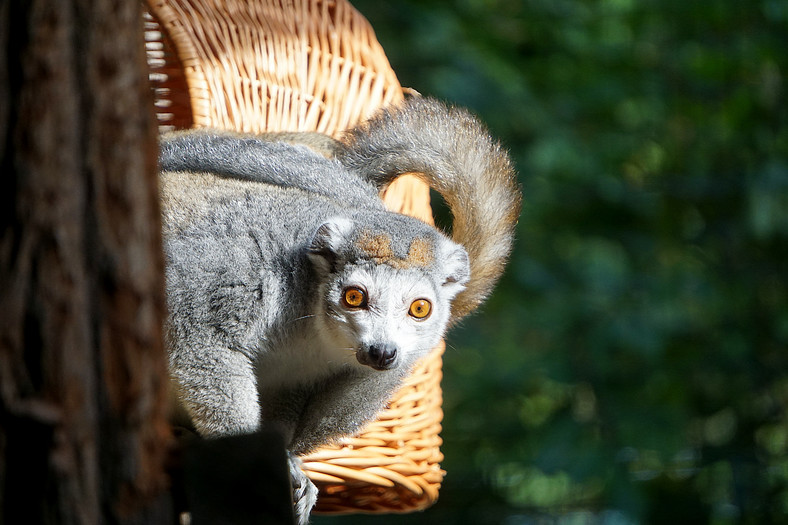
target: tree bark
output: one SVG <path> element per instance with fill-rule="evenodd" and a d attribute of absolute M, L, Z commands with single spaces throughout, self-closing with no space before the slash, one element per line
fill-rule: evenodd
<path fill-rule="evenodd" d="M 0 338 L 0 523 L 163 523 L 170 520 L 164 464 L 171 441 L 165 413 L 167 376 L 161 329 L 164 314 L 163 273 L 156 175 L 156 128 L 146 74 L 140 5 L 136 0 L 8 0 L 0 3 Z"/>

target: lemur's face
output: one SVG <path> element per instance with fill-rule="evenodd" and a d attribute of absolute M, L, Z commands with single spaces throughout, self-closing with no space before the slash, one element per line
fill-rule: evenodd
<path fill-rule="evenodd" d="M 359 225 L 345 218 L 337 218 L 326 222 L 316 231 L 309 254 L 314 266 L 316 282 L 320 282 L 315 311 L 317 324 L 333 354 L 325 357 L 333 361 L 347 362 L 350 354 L 354 354 L 358 363 L 379 370 L 411 365 L 418 358 L 427 354 L 443 336 L 451 315 L 451 301 L 465 287 L 470 275 L 468 256 L 464 248 L 425 224 L 407 217 L 388 214 L 381 221 L 382 225 L 374 228 L 366 224 Z"/>
<path fill-rule="evenodd" d="M 320 316 L 323 328 L 331 333 L 331 340 L 339 341 L 343 350 L 354 353 L 359 364 L 379 370 L 385 370 L 412 364 L 415 359 L 425 355 L 438 343 L 446 328 L 450 313 L 450 298 L 443 293 L 440 285 L 426 271 L 418 269 L 396 269 L 384 264 L 377 264 L 366 261 L 360 264 L 347 264 L 342 271 L 333 274 L 325 289 L 323 300 L 324 315 Z"/>

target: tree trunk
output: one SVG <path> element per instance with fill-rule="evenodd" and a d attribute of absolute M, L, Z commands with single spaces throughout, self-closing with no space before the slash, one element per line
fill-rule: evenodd
<path fill-rule="evenodd" d="M 0 5 L 0 257 L 0 523 L 163 523 L 170 520 L 164 468 L 170 437 L 165 415 L 167 375 L 161 332 L 164 309 L 160 222 L 157 198 L 155 124 L 147 81 L 139 1 L 133 0 L 4 0 Z"/>

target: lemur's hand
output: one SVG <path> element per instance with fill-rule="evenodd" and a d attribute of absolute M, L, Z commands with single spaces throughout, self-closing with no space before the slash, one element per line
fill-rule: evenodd
<path fill-rule="evenodd" d="M 306 525 L 308 524 L 311 511 L 317 501 L 318 489 L 301 468 L 302 462 L 298 456 L 288 453 L 288 457 L 293 494 L 293 502 L 298 525 Z"/>

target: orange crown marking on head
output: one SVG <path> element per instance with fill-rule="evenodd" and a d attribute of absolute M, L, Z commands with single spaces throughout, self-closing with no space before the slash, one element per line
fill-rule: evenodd
<path fill-rule="evenodd" d="M 406 258 L 400 258 L 396 256 L 391 248 L 391 240 L 390 236 L 383 234 L 374 235 L 370 232 L 364 231 L 356 244 L 358 248 L 377 264 L 386 264 L 395 268 L 406 268 L 416 266 L 424 267 L 432 263 L 434 259 L 431 243 L 426 238 L 417 238 L 412 241 Z"/>

